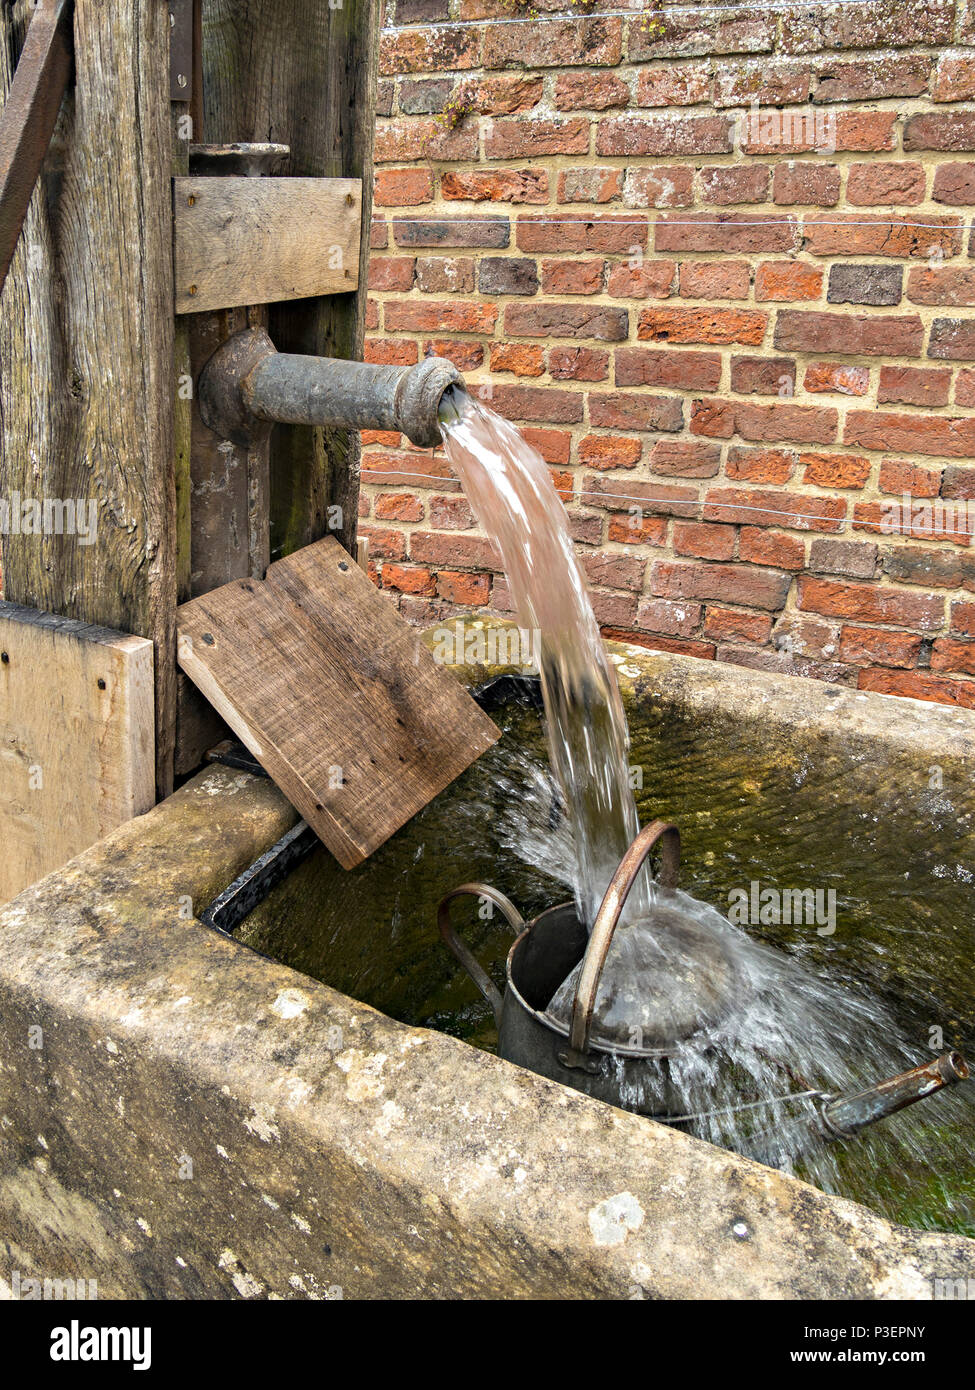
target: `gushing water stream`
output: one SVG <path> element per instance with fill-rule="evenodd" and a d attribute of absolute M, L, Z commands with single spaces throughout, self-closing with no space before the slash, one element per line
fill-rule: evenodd
<path fill-rule="evenodd" d="M 479 522 L 498 547 L 521 625 L 536 633 L 551 765 L 567 815 L 553 830 L 550 782 L 536 769 L 528 785 L 513 787 L 500 837 L 513 852 L 571 886 L 580 918 L 590 929 L 607 883 L 640 826 L 629 777 L 629 736 L 616 678 L 600 635 L 561 503 L 543 460 L 510 424 L 456 390 L 441 410 L 447 458 L 460 478 Z M 822 1093 L 849 1091 L 928 1059 L 903 1037 L 883 1004 L 853 984 L 826 980 L 789 955 L 756 941 L 707 904 L 678 892 L 676 905 L 704 943 L 721 950 L 739 985 L 732 1010 L 674 1048 L 665 1071 L 670 1114 L 675 1100 L 691 1131 L 718 1144 L 789 1166 L 796 1156 L 785 1141 L 790 1121 Z M 644 1011 L 654 1000 L 658 1020 L 660 978 L 677 978 L 688 962 L 676 959 L 680 948 L 653 916 L 656 894 L 648 874 L 635 887 L 606 964 L 596 1004 L 593 1036 L 638 1046 Z M 887 1143 L 915 1154 L 926 1121 L 913 1114 L 898 1120 Z M 827 1189 L 836 1185 L 836 1158 L 829 1152 L 807 1158 L 805 1171 Z M 563 1023 L 569 1018 L 577 971 L 572 973 L 547 1007 Z M 620 1100 L 630 1107 L 656 1114 L 653 1094 L 627 1094 L 621 1070 Z M 970 1116 L 970 1107 L 961 1096 L 933 1103 Z M 655 1085 L 652 1070 L 643 1086 Z"/>

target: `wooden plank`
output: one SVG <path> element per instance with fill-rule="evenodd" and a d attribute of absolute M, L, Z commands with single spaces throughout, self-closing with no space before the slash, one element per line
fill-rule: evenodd
<path fill-rule="evenodd" d="M 174 329 L 172 276 L 171 139 L 168 87 L 169 14 L 167 4 L 139 0 L 75 0 L 75 82 L 39 180 L 0 303 L 0 496 L 36 499 L 83 499 L 97 504 L 97 542 L 90 545 L 71 532 L 3 536 L 3 593 L 16 602 L 148 638 L 155 644 L 157 783 L 161 794 L 171 787 L 175 726 L 176 492 L 173 463 Z M 4 89 L 32 7 L 27 0 L 0 7 L 0 84 Z"/>
<path fill-rule="evenodd" d="M 155 801 L 153 681 L 153 646 L 148 640 L 7 603 L 0 603 L 0 838 L 0 901 L 8 900 L 37 879 L 55 869 L 130 818 L 148 810 Z"/>
<path fill-rule="evenodd" d="M 328 537 L 270 566 L 265 581 L 236 580 L 179 608 L 179 663 L 346 869 L 361 862 L 456 777 L 500 736 L 498 730 L 451 674 L 436 663 L 416 632 L 403 622 L 335 539 Z"/>
<path fill-rule="evenodd" d="M 313 0 L 203 0 L 206 138 L 210 141 L 272 141 L 290 145 L 291 153 L 282 172 L 301 177 L 355 177 L 362 181 L 362 220 L 367 227 L 371 211 L 373 134 L 381 6 L 370 0 L 344 0 L 340 6 Z M 279 425 L 273 433 L 271 460 L 271 556 L 276 559 L 330 531 L 353 551 L 357 510 L 359 439 L 355 431 Z M 268 329 L 278 350 L 339 357 L 362 357 L 369 236 L 362 236 L 357 291 L 275 305 Z"/>
<path fill-rule="evenodd" d="M 358 286 L 362 184 L 356 179 L 215 177 L 190 176 L 174 179 L 174 248 L 176 313 L 190 313 L 352 291 Z"/>

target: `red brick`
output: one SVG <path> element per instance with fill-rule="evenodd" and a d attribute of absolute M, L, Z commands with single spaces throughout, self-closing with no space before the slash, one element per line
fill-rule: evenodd
<path fill-rule="evenodd" d="M 975 321 L 970 319 L 950 318 L 940 318 L 933 322 L 929 339 L 928 350 L 928 357 L 952 360 L 975 360 Z"/>
<path fill-rule="evenodd" d="M 618 17 L 580 17 L 537 24 L 528 23 L 488 25 L 484 28 L 483 66 L 497 68 L 514 64 L 527 67 L 562 67 L 586 63 L 593 67 L 617 65 L 621 58 L 622 24 Z"/>
<path fill-rule="evenodd" d="M 865 396 L 869 389 L 870 373 L 868 368 L 830 362 L 810 363 L 806 369 L 802 386 L 806 392 L 818 393 L 822 392 L 837 393 L 855 396 Z"/>
<path fill-rule="evenodd" d="M 763 529 L 759 526 L 741 526 L 739 540 L 739 558 L 744 561 L 784 570 L 802 570 L 805 564 L 805 546 L 803 540 L 775 531 Z"/>
<path fill-rule="evenodd" d="M 798 104 L 808 100 L 811 75 L 795 65 L 775 65 L 764 61 L 745 65 L 720 66 L 715 81 L 714 103 L 716 107 L 735 107 L 748 104 L 765 107 Z"/>
<path fill-rule="evenodd" d="M 876 316 L 797 310 L 783 310 L 778 313 L 774 338 L 775 347 L 785 351 L 832 352 L 848 355 L 860 354 L 886 357 L 919 355 L 924 335 L 924 327 L 919 316 Z"/>
<path fill-rule="evenodd" d="M 870 460 L 861 456 L 845 454 L 804 453 L 799 456 L 799 465 L 804 467 L 803 482 L 810 485 L 838 488 L 862 488 L 869 477 L 871 466 Z"/>
<path fill-rule="evenodd" d="M 474 518 L 466 497 L 441 495 L 434 495 L 429 502 L 429 523 L 433 528 L 441 530 L 467 530 L 474 526 Z"/>
<path fill-rule="evenodd" d="M 652 595 L 674 599 L 714 600 L 772 611 L 782 609 L 789 591 L 791 576 L 774 570 L 767 570 L 749 565 L 700 563 L 675 563 L 657 560 L 651 568 L 650 587 Z"/>
<path fill-rule="evenodd" d="M 634 555 L 624 555 L 602 552 L 583 552 L 581 558 L 589 583 L 607 588 L 626 589 L 639 591 L 642 587 L 646 561 Z"/>
<path fill-rule="evenodd" d="M 498 315 L 498 306 L 491 304 L 444 302 L 410 300 L 406 301 L 388 301 L 385 306 L 385 326 L 388 331 L 402 331 L 429 332 L 440 330 L 456 332 L 489 333 L 493 331 Z"/>
<path fill-rule="evenodd" d="M 964 637 L 971 638 L 975 637 L 975 603 L 961 601 L 952 603 L 950 627 L 951 631 Z"/>
<path fill-rule="evenodd" d="M 931 214 L 915 215 L 902 219 L 873 216 L 861 214 L 847 218 L 833 216 L 828 219 L 813 215 L 806 217 L 803 228 L 807 253 L 819 256 L 847 256 L 874 255 L 887 257 L 928 259 L 933 253 L 951 256 L 962 250 L 962 226 L 957 220 Z"/>
<path fill-rule="evenodd" d="M 731 360 L 731 390 L 741 394 L 754 394 L 792 397 L 795 393 L 795 363 L 794 359 L 766 357 L 733 356 Z"/>
<path fill-rule="evenodd" d="M 832 408 L 807 407 L 783 403 L 760 405 L 739 401 L 700 400 L 692 402 L 691 427 L 692 434 L 729 439 L 736 433 L 748 441 L 761 442 L 832 443 L 836 437 L 838 415 Z"/>
<path fill-rule="evenodd" d="M 968 57 L 953 57 L 945 55 L 940 58 L 931 85 L 931 96 L 935 102 L 969 101 L 975 98 L 975 59 Z"/>
<path fill-rule="evenodd" d="M 510 241 L 510 223 L 508 218 L 481 214 L 466 216 L 458 214 L 448 217 L 394 218 L 393 225 L 394 240 L 399 247 L 469 247 L 506 248 Z"/>
<path fill-rule="evenodd" d="M 563 465 L 569 463 L 571 444 L 571 435 L 564 431 L 524 426 L 519 429 L 522 436 L 542 457 L 548 464 Z"/>
<path fill-rule="evenodd" d="M 601 305 L 586 305 L 523 303 L 511 303 L 506 307 L 504 323 L 506 332 L 511 335 L 538 339 L 552 337 L 596 339 L 604 341 L 623 341 L 628 335 L 628 316 L 627 309 Z"/>
<path fill-rule="evenodd" d="M 750 265 L 746 262 L 737 261 L 733 262 L 684 262 L 679 267 L 679 292 L 681 296 L 689 298 L 736 300 L 747 298 L 750 290 Z"/>
<path fill-rule="evenodd" d="M 411 160 L 460 161 L 472 161 L 478 157 L 478 132 L 474 126 L 462 125 L 454 129 L 447 129 L 434 119 L 425 120 L 406 118 L 381 124 L 377 127 L 373 147 L 373 156 L 376 163 L 398 163 Z"/>
<path fill-rule="evenodd" d="M 621 501 L 626 511 L 636 512 L 637 508 L 655 515 L 694 518 L 700 506 L 696 489 L 662 483 L 656 480 L 645 481 L 628 478 L 618 480 L 586 474 L 583 487 L 588 504 L 619 512 Z"/>
<path fill-rule="evenodd" d="M 416 263 L 416 286 L 422 293 L 472 293 L 474 289 L 474 263 L 473 258 L 445 256 L 419 257 Z"/>
<path fill-rule="evenodd" d="M 699 214 L 687 214 L 678 219 L 660 218 L 655 225 L 655 247 L 657 251 L 702 252 L 770 252 L 792 250 L 795 244 L 797 228 L 795 219 L 782 215 L 754 215 L 709 212 Z"/>
<path fill-rule="evenodd" d="M 757 526 L 775 526 L 803 531 L 834 532 L 841 530 L 846 516 L 846 499 L 753 489 L 712 488 L 707 491 L 703 515 L 706 520 Z"/>
<path fill-rule="evenodd" d="M 905 492 L 918 497 L 937 497 L 940 491 L 942 474 L 940 470 L 931 470 L 919 467 L 911 462 L 885 459 L 882 463 L 879 475 L 878 487 L 882 492 L 899 495 Z"/>
<path fill-rule="evenodd" d="M 793 471 L 796 459 L 793 451 L 758 449 L 737 447 L 729 449 L 726 465 L 726 475 L 729 480 L 745 480 L 757 483 L 782 484 L 788 481 Z"/>
<path fill-rule="evenodd" d="M 386 248 L 389 244 L 388 227 L 384 219 L 380 217 L 373 217 L 370 224 L 370 250 Z"/>
<path fill-rule="evenodd" d="M 616 436 L 587 435 L 578 444 L 578 462 L 600 470 L 635 467 L 642 453 L 642 444 L 639 439 Z"/>
<path fill-rule="evenodd" d="M 683 411 L 681 398 L 666 396 L 647 396 L 630 393 L 589 393 L 590 424 L 595 428 L 630 430 L 658 430 L 666 432 L 678 432 L 683 426 Z"/>
<path fill-rule="evenodd" d="M 959 672 L 971 675 L 975 674 L 975 642 L 964 642 L 946 638 L 940 638 L 934 641 L 930 664 L 932 670 Z"/>
<path fill-rule="evenodd" d="M 641 628 L 666 635 L 688 637 L 696 631 L 700 623 L 702 612 L 702 605 L 695 603 L 674 602 L 664 599 L 643 599 L 639 606 L 637 620 Z"/>
<path fill-rule="evenodd" d="M 699 441 L 683 439 L 679 440 L 660 440 L 654 444 L 650 457 L 650 473 L 663 476 L 702 478 L 714 477 L 718 471 L 720 460 L 720 448 Z"/>
<path fill-rule="evenodd" d="M 956 378 L 955 398 L 956 404 L 963 407 L 975 407 L 975 369 L 960 369 Z"/>
<path fill-rule="evenodd" d="M 457 571 L 441 570 L 436 577 L 436 591 L 439 596 L 452 603 L 477 607 L 485 605 L 488 601 L 490 593 L 490 577 L 485 574 L 471 574 Z"/>
<path fill-rule="evenodd" d="M 580 214 L 560 213 L 556 219 L 530 214 L 521 215 L 517 221 L 517 243 L 522 251 L 563 254 L 575 252 L 630 253 L 634 247 L 646 245 L 647 228 L 642 219 L 613 217 L 608 215 L 586 217 Z"/>
<path fill-rule="evenodd" d="M 494 390 L 491 404 L 493 408 L 508 419 L 528 421 L 560 423 L 577 423 L 583 418 L 583 396 L 579 393 L 543 387 L 533 387 L 517 385 L 497 385 Z"/>
<path fill-rule="evenodd" d="M 869 206 L 881 204 L 906 205 L 918 205 L 925 199 L 925 172 L 922 164 L 911 161 L 876 161 L 871 163 L 853 164 L 849 167 L 846 192 L 847 202 L 855 206 Z"/>
<path fill-rule="evenodd" d="M 704 635 L 717 641 L 735 641 L 740 640 L 762 645 L 767 642 L 771 633 L 772 621 L 768 615 L 721 608 L 709 605 L 706 610 L 705 620 L 703 629 Z"/>
<path fill-rule="evenodd" d="M 878 552 L 878 545 L 816 537 L 810 542 L 809 569 L 856 578 L 872 578 L 875 571 Z"/>
<path fill-rule="evenodd" d="M 637 299 L 656 298 L 665 299 L 669 297 L 677 267 L 673 262 L 661 260 L 648 262 L 635 266 L 625 263 L 614 265 L 610 272 L 608 292 L 612 297 L 620 299 L 633 298 Z"/>
<path fill-rule="evenodd" d="M 558 202 L 563 203 L 581 202 L 601 204 L 620 199 L 623 189 L 624 171 L 620 169 L 591 167 L 563 171 L 559 174 L 558 189 Z"/>
<path fill-rule="evenodd" d="M 609 520 L 608 533 L 608 541 L 625 544 L 644 544 L 654 546 L 662 546 L 666 540 L 668 523 L 666 517 L 649 517 L 629 514 L 611 516 Z"/>
<path fill-rule="evenodd" d="M 945 602 L 943 597 L 877 587 L 870 584 L 848 584 L 803 575 L 799 577 L 798 606 L 801 610 L 814 612 L 830 617 L 849 618 L 871 623 L 883 623 L 908 627 L 923 631 L 936 631 L 943 626 Z"/>
<path fill-rule="evenodd" d="M 432 339 L 423 342 L 424 355 L 433 355 L 447 359 L 462 372 L 473 372 L 480 368 L 484 361 L 484 345 L 480 343 L 441 339 Z"/>
<path fill-rule="evenodd" d="M 545 371 L 543 347 L 518 343 L 499 342 L 491 344 L 491 368 L 493 372 L 509 371 L 522 376 L 541 376 Z"/>
<path fill-rule="evenodd" d="M 605 627 L 600 630 L 607 640 L 617 641 L 639 646 L 647 650 L 668 652 L 697 657 L 699 659 L 715 659 L 715 647 L 713 643 L 702 641 L 681 640 L 642 634 L 625 628 Z"/>
<path fill-rule="evenodd" d="M 384 365 L 412 365 L 418 361 L 418 344 L 411 340 L 399 340 L 367 339 L 364 345 L 363 360 L 370 363 Z M 398 433 L 394 438 L 394 442 L 399 443 Z"/>
<path fill-rule="evenodd" d="M 677 350 L 673 351 L 635 347 L 618 347 L 615 353 L 617 386 L 648 385 L 683 389 L 712 391 L 718 388 L 721 375 L 721 354 Z"/>
<path fill-rule="evenodd" d="M 500 558 L 493 543 L 485 537 L 460 535 L 441 532 L 415 531 L 410 534 L 410 552 L 412 559 L 433 566 L 457 566 L 481 570 L 500 568 Z"/>
<path fill-rule="evenodd" d="M 403 485 L 423 487 L 422 478 L 429 478 L 428 486 L 446 490 L 452 487 L 458 489 L 460 485 L 453 477 L 451 469 L 445 458 L 422 452 L 405 451 L 382 453 L 370 452 L 362 459 L 362 473 L 365 478 L 379 477 L 386 486 Z M 390 558 L 401 558 L 401 553 Z"/>
<path fill-rule="evenodd" d="M 923 406 L 939 407 L 947 404 L 951 374 L 950 369 L 926 369 L 890 366 L 881 366 L 877 398 L 878 403 L 899 403 Z"/>
<path fill-rule="evenodd" d="M 475 28 L 462 28 L 457 25 L 425 28 L 416 28 L 396 34 L 382 33 L 380 45 L 380 69 L 384 76 L 417 72 L 443 72 L 477 67 L 480 61 L 481 33 Z"/>
<path fill-rule="evenodd" d="M 858 681 L 858 689 L 959 706 L 968 709 L 975 707 L 975 682 L 947 679 L 917 671 L 906 671 L 875 667 L 860 670 Z"/>
<path fill-rule="evenodd" d="M 711 166 L 701 169 L 701 184 L 703 200 L 710 205 L 720 206 L 766 202 L 770 172 L 765 165 L 741 165 L 737 166 Z"/>
<path fill-rule="evenodd" d="M 906 151 L 923 150 L 964 151 L 975 150 L 975 111 L 956 111 L 952 112 L 923 113 L 912 116 L 904 125 L 903 146 Z"/>
<path fill-rule="evenodd" d="M 546 260 L 541 263 L 543 292 L 555 295 L 587 295 L 599 293 L 603 288 L 606 266 L 604 259 L 577 259 L 573 260 Z"/>
<path fill-rule="evenodd" d="M 643 70 L 638 73 L 635 104 L 644 107 L 671 107 L 701 104 L 709 101 L 711 88 L 711 74 L 709 64 L 668 64 L 663 66 Z"/>
<path fill-rule="evenodd" d="M 500 168 L 494 169 L 445 170 L 441 177 L 441 195 L 445 200 L 486 201 L 503 203 L 526 204 L 544 203 L 548 201 L 548 174 L 540 170 L 517 170 Z"/>
<path fill-rule="evenodd" d="M 375 171 L 374 204 L 378 206 L 411 206 L 430 202 L 433 198 L 433 178 L 432 171 L 428 169 L 388 169 Z"/>
<path fill-rule="evenodd" d="M 812 116 L 802 109 L 793 111 L 760 111 L 756 117 L 747 116 L 742 124 L 741 145 L 743 152 L 751 155 L 769 154 L 781 157 L 830 147 L 830 151 L 885 151 L 894 149 L 894 129 L 898 113 L 886 111 L 842 111 L 830 114 L 832 119 L 828 122 L 821 111 Z"/>
<path fill-rule="evenodd" d="M 367 302 L 364 327 L 366 331 L 370 331 L 379 327 L 379 307 L 376 299 L 369 299 Z"/>
<path fill-rule="evenodd" d="M 954 206 L 967 206 L 975 203 L 975 163 L 971 162 L 940 164 L 935 173 L 932 195 L 933 200 L 939 203 Z"/>
<path fill-rule="evenodd" d="M 590 125 L 588 119 L 583 117 L 549 119 L 527 116 L 494 121 L 485 136 L 484 149 L 486 159 L 534 158 L 554 154 L 587 154 L 589 150 Z"/>
<path fill-rule="evenodd" d="M 718 561 L 727 561 L 734 557 L 736 532 L 734 527 L 694 522 L 675 522 L 673 530 L 673 547 L 676 554 Z"/>
<path fill-rule="evenodd" d="M 639 339 L 685 343 L 744 344 L 761 345 L 769 317 L 765 312 L 703 307 L 699 308 L 674 308 L 646 309 L 639 314 L 637 335 Z"/>
<path fill-rule="evenodd" d="M 893 412 L 851 411 L 847 417 L 844 441 L 870 449 L 879 449 L 956 458 L 975 457 L 975 417 L 918 416 Z"/>
<path fill-rule="evenodd" d="M 555 90 L 555 105 L 560 110 L 604 110 L 628 105 L 630 95 L 628 86 L 613 73 L 606 71 L 563 72 L 557 79 Z"/>
<path fill-rule="evenodd" d="M 877 665 L 896 668 L 910 668 L 916 666 L 921 644 L 921 637 L 913 634 L 892 632 L 871 628 L 844 626 L 841 631 L 840 660 L 853 665 Z"/>
<path fill-rule="evenodd" d="M 607 381 L 609 374 L 609 356 L 607 352 L 584 347 L 551 348 L 548 353 L 548 368 L 550 376 L 556 380 L 577 380 L 593 382 Z"/>
<path fill-rule="evenodd" d="M 926 305 L 969 306 L 975 305 L 975 267 L 959 267 L 925 268 L 917 267 L 910 271 L 907 284 L 907 298 L 915 303 Z"/>
<path fill-rule="evenodd" d="M 840 171 L 836 165 L 813 162 L 801 162 L 790 161 L 778 163 L 775 168 L 773 183 L 773 200 L 778 205 L 816 206 L 834 207 L 839 201 L 840 187 Z"/>
<path fill-rule="evenodd" d="M 376 498 L 374 513 L 377 519 L 411 522 L 422 520 L 424 512 L 423 503 L 416 495 L 400 493 L 395 494 L 383 493 Z"/>
<path fill-rule="evenodd" d="M 932 502 L 923 501 L 899 502 L 864 502 L 855 504 L 852 526 L 854 530 L 883 535 L 900 534 L 927 541 L 949 541 L 954 544 L 968 546 L 972 537 L 965 509 L 959 517 L 955 504 L 936 499 Z"/>
<path fill-rule="evenodd" d="M 475 93 L 476 108 L 483 115 L 501 115 L 518 113 L 530 110 L 541 100 L 544 90 L 543 77 L 513 73 L 488 75 L 478 81 Z"/>
<path fill-rule="evenodd" d="M 869 101 L 887 97 L 923 95 L 927 89 L 931 60 L 927 53 L 875 59 L 862 57 L 855 62 L 839 63 L 827 57 L 824 75 L 819 77 L 814 97 L 817 104 L 838 101 Z"/>
<path fill-rule="evenodd" d="M 383 587 L 417 595 L 432 596 L 436 593 L 436 582 L 433 574 L 427 569 L 414 566 L 407 566 L 386 562 L 382 567 L 381 577 Z"/>
<path fill-rule="evenodd" d="M 670 166 L 632 168 L 627 171 L 623 192 L 623 203 L 630 208 L 665 208 L 689 206 L 693 201 L 693 170 L 687 167 L 668 165 Z"/>
<path fill-rule="evenodd" d="M 596 150 L 597 155 L 622 156 L 688 156 L 705 154 L 732 153 L 733 124 L 727 117 L 714 115 L 676 118 L 647 118 L 625 117 L 603 120 L 597 129 Z"/>
<path fill-rule="evenodd" d="M 822 293 L 823 270 L 800 262 L 763 262 L 757 267 L 755 279 L 755 301 L 776 301 L 785 302 L 818 299 Z"/>

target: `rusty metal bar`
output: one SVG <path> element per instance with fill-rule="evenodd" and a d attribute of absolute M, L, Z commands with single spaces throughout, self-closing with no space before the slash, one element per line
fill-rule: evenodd
<path fill-rule="evenodd" d="M 40 0 L 29 26 L 24 46 L 0 118 L 0 290 L 4 285 L 36 182 L 46 155 L 73 67 L 72 0 Z"/>

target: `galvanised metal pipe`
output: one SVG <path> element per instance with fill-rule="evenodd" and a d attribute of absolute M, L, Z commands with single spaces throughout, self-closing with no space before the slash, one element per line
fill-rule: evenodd
<path fill-rule="evenodd" d="M 438 414 L 443 394 L 453 386 L 464 388 L 463 378 L 450 362 L 433 356 L 412 367 L 383 366 L 342 359 L 278 353 L 264 330 L 252 329 L 231 339 L 216 352 L 201 373 L 199 385 L 201 414 L 208 425 L 228 439 L 251 439 L 274 422 L 400 431 L 419 447 L 434 447 L 441 442 Z"/>

